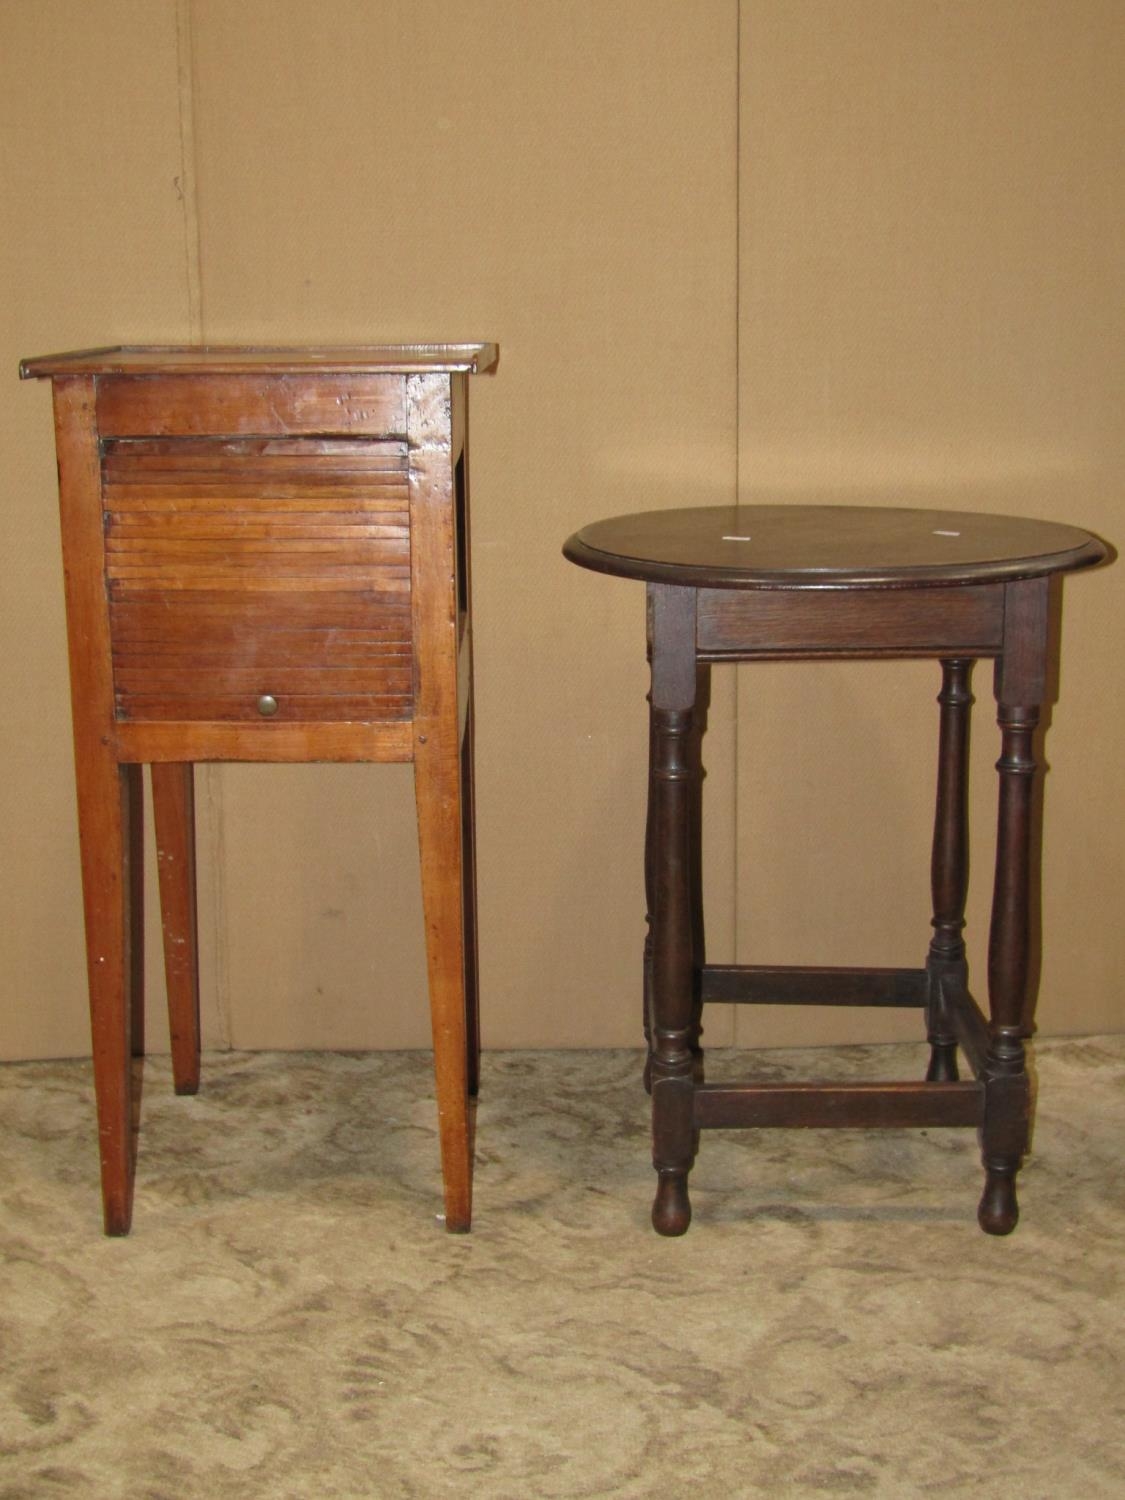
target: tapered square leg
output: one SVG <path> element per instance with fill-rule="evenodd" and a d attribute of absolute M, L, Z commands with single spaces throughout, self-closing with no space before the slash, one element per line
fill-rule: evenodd
<path fill-rule="evenodd" d="M 129 873 L 128 888 L 128 925 L 130 948 L 129 987 L 130 1032 L 130 1051 L 132 1059 L 144 1059 L 146 1049 L 145 1006 L 144 889 L 144 811 L 142 770 L 140 766 L 128 765 L 123 770 L 127 805 L 127 860 Z M 134 1115 L 139 1101 L 139 1096 L 134 1102 Z"/>
<path fill-rule="evenodd" d="M 447 1231 L 467 1232 L 471 1225 L 473 1127 L 470 1110 L 470 1073 L 475 1042 L 470 1039 L 469 1012 L 471 990 L 468 973 L 470 954 L 465 920 L 471 876 L 463 835 L 463 792 L 455 723 L 451 732 L 438 732 L 417 738 L 414 764 L 437 1104 Z"/>
<path fill-rule="evenodd" d="M 462 888 L 464 923 L 465 961 L 466 1052 L 469 1095 L 476 1097 L 480 1084 L 480 1049 L 479 966 L 478 953 L 475 812 L 475 710 L 470 696 L 461 748 L 460 773 L 462 840 Z"/>
<path fill-rule="evenodd" d="M 109 752 L 77 758 L 76 768 L 89 995 L 104 1226 L 107 1235 L 127 1235 L 131 1224 L 135 1162 L 135 1133 L 132 1059 L 134 1048 L 134 968 L 140 961 L 140 872 L 132 867 L 131 853 L 139 838 L 139 766 L 119 766 Z"/>
<path fill-rule="evenodd" d="M 194 1094 L 198 1091 L 200 1076 L 200 1028 L 193 767 L 190 763 L 153 763 L 151 776 L 174 1087 L 177 1094 Z"/>
<path fill-rule="evenodd" d="M 472 678 L 467 559 L 467 492 L 458 492 L 449 449 L 450 385 L 447 377 L 419 374 L 406 379 L 407 429 L 410 444 L 412 624 L 415 655 L 413 750 L 437 1102 L 447 1231 L 468 1232 L 471 1223 L 473 1127 L 470 1099 L 478 1081 L 478 1058 L 472 760 Z"/>

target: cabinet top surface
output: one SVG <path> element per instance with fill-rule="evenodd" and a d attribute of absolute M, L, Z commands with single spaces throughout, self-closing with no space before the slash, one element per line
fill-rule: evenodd
<path fill-rule="evenodd" d="M 1106 560 L 1111 550 L 1096 537 L 1076 527 L 1025 518 L 969 512 L 872 507 L 796 505 L 672 509 L 614 517 L 588 525 L 568 539 L 563 552 L 573 562 L 596 571 L 650 581 L 701 587 L 845 588 L 900 587 L 983 582 L 1069 571 Z"/>
<path fill-rule="evenodd" d="M 59 353 L 21 360 L 20 378 L 80 375 L 227 374 L 310 374 L 318 371 L 355 374 L 480 373 L 494 368 L 499 354 L 494 343 L 420 344 L 403 345 L 278 347 L 256 346 L 115 346 Z"/>

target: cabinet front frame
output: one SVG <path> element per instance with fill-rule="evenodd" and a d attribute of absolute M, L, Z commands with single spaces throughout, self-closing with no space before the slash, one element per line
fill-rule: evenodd
<path fill-rule="evenodd" d="M 53 376 L 74 717 L 122 762 L 406 762 L 415 758 L 419 720 L 453 722 L 463 734 L 471 691 L 468 517 L 464 501 L 467 377 L 459 372 L 423 372 L 412 374 L 204 374 L 57 375 Z M 200 438 L 220 440 L 304 438 L 329 442 L 361 438 L 403 444 L 409 535 L 409 576 L 401 600 L 410 613 L 410 700 L 399 705 L 393 718 L 334 716 L 329 705 L 309 719 L 121 718 L 116 683 L 102 466 L 103 448 L 121 440 Z M 231 482 L 237 484 L 236 459 L 232 457 Z"/>

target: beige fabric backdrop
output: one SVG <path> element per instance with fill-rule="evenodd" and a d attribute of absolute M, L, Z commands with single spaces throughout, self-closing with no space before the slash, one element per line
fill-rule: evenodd
<path fill-rule="evenodd" d="M 1121 76 L 1124 12 L 1116 0 L 571 0 L 547 6 L 524 0 L 0 0 L 4 198 L 0 501 L 4 715 L 0 1058 L 83 1053 L 87 1029 L 51 426 L 47 389 L 14 381 L 17 357 L 98 342 L 183 340 L 288 342 L 490 338 L 503 348 L 499 372 L 471 386 L 484 1029 L 492 1047 L 636 1042 L 645 730 L 642 589 L 568 568 L 560 541 L 585 519 L 632 508 L 774 499 L 944 503 L 1074 520 L 1121 541 Z M 708 754 L 708 930 L 716 959 L 917 963 L 927 942 L 929 827 L 937 684 L 932 665 L 746 668 L 717 673 Z M 206 1045 L 356 1047 L 426 1045 L 428 1035 L 410 769 L 218 767 L 198 773 Z M 1121 1028 L 1122 1002 L 1121 578 L 1114 568 L 1068 586 L 1061 702 L 1049 743 L 1042 1024 L 1050 1032 Z M 710 1042 L 903 1035 L 917 1018 L 747 1012 L 712 1016 Z M 972 952 L 982 993 L 995 752 L 989 671 L 978 670 Z M 158 923 L 149 920 L 150 1009 L 160 1038 Z"/>

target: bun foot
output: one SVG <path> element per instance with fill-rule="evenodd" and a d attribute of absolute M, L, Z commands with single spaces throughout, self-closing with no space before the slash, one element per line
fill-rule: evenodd
<path fill-rule="evenodd" d="M 659 1172 L 658 1185 L 652 1211 L 652 1224 L 657 1233 L 671 1237 L 683 1235 L 690 1225 L 692 1212 L 687 1187 L 687 1172 L 668 1173 Z"/>
<path fill-rule="evenodd" d="M 1015 1184 L 1016 1168 L 997 1168 L 987 1167 L 984 1191 L 978 1209 L 978 1223 L 985 1233 L 1000 1236 L 1010 1234 L 1018 1224 L 1019 1212 Z"/>

